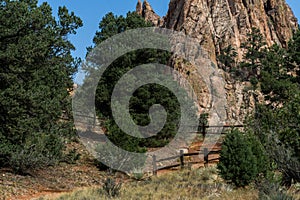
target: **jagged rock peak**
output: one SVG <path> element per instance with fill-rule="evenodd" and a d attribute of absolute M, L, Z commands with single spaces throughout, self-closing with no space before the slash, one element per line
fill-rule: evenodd
<path fill-rule="evenodd" d="M 143 6 L 140 0 L 138 0 L 138 2 L 136 6 L 136 13 L 140 15 L 142 15 L 143 10 Z"/>
<path fill-rule="evenodd" d="M 138 0 L 136 11 L 148 21 L 152 22 L 154 25 L 184 32 L 190 36 L 198 38 L 203 47 L 211 51 L 211 57 L 214 59 L 226 46 L 231 45 L 238 51 L 239 58 L 241 58 L 243 53 L 240 49 L 241 44 L 247 40 L 247 33 L 251 32 L 251 28 L 258 28 L 264 37 L 269 46 L 276 43 L 284 47 L 286 46 L 294 31 L 298 30 L 298 22 L 291 9 L 284 0 L 196 0 L 170 0 L 169 7 L 166 17 L 160 18 L 153 10 L 150 4 L 146 0 L 142 3 Z"/>
<path fill-rule="evenodd" d="M 150 21 L 157 26 L 183 32 L 187 35 L 194 38 L 208 53 L 211 61 L 218 66 L 217 57 L 224 49 L 230 45 L 236 49 L 239 58 L 235 61 L 241 61 L 245 52 L 241 47 L 242 43 L 246 42 L 249 38 L 247 34 L 251 32 L 253 27 L 259 29 L 265 40 L 268 46 L 276 44 L 286 47 L 293 34 L 298 28 L 298 22 L 291 9 L 287 4 L 285 0 L 170 0 L 169 9 L 166 16 L 162 19 L 157 16 L 147 1 L 142 4 L 139 0 L 137 11 L 148 21 Z M 242 82 L 235 80 L 219 66 L 220 74 L 222 71 L 225 82 L 226 96 L 226 109 L 227 121 L 229 124 L 242 123 L 247 115 L 253 111 L 255 107 L 255 100 L 252 92 L 245 89 L 252 85 L 248 82 Z M 179 73 L 189 81 L 194 90 L 198 105 L 202 109 L 209 109 L 210 96 L 202 80 L 201 66 L 189 65 L 179 59 L 174 58 L 172 65 Z"/>
<path fill-rule="evenodd" d="M 140 0 L 138 0 L 138 2 L 136 6 L 136 13 L 137 13 L 142 16 L 145 20 L 150 22 L 154 24 L 156 26 L 162 26 L 163 22 L 163 21 L 160 16 L 155 13 L 152 7 L 148 1 L 146 0 L 142 1 L 144 2 L 142 4 Z"/>
<path fill-rule="evenodd" d="M 292 36 L 294 31 L 298 29 L 298 25 L 297 20 L 289 6 L 286 4 L 285 0 L 213 0 L 209 1 L 205 0 L 170 0 L 169 9 L 163 25 L 167 28 L 182 31 L 191 36 L 198 38 L 200 43 L 204 45 L 207 49 L 215 51 L 211 54 L 218 54 L 222 49 L 230 44 L 237 49 L 240 57 L 244 53 L 239 51 L 241 43 L 245 42 L 247 39 L 247 35 L 251 30 L 253 28 L 258 28 L 264 37 L 268 45 L 271 45 L 276 43 L 285 47 Z"/>

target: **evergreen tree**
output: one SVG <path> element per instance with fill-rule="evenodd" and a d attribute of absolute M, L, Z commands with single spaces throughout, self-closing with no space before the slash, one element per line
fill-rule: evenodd
<path fill-rule="evenodd" d="M 292 39 L 290 41 L 288 45 L 288 48 L 289 60 L 294 68 L 296 68 L 300 66 L 300 27 L 295 34 L 294 34 Z M 299 76 L 299 67 L 297 70 Z"/>
<path fill-rule="evenodd" d="M 268 100 L 273 103 L 274 106 L 287 101 L 294 96 L 293 95 L 297 90 L 297 84 L 295 83 L 295 79 L 292 74 L 287 57 L 289 56 L 286 51 L 286 50 L 282 48 L 277 45 L 273 45 L 265 54 L 265 58 L 261 59 L 262 66 L 261 71 L 261 75 L 259 81 L 260 81 L 261 91 L 265 96 L 266 100 Z"/>
<path fill-rule="evenodd" d="M 299 113 L 300 107 L 300 95 L 299 72 L 299 61 L 297 56 L 300 50 L 299 45 L 300 45 L 299 41 L 300 35 L 298 31 L 294 36 L 289 43 L 288 49 L 284 49 L 276 45 L 273 46 L 266 51 L 264 57 L 258 57 L 259 61 L 261 64 L 261 74 L 258 80 L 261 87 L 261 91 L 268 102 L 263 104 L 256 103 L 255 113 L 252 119 L 248 120 L 249 128 L 253 130 L 264 146 L 270 158 L 284 174 L 283 183 L 286 185 L 291 185 L 292 179 L 299 182 L 300 180 L 300 153 L 300 132 L 299 121 L 300 117 Z"/>
<path fill-rule="evenodd" d="M 145 147 L 157 147 L 165 145 L 177 132 L 180 119 L 180 105 L 174 94 L 166 88 L 157 84 L 147 84 L 137 89 L 132 96 L 129 103 L 129 111 L 133 120 L 137 125 L 144 126 L 148 125 L 151 121 L 149 114 L 149 108 L 155 104 L 160 104 L 164 107 L 168 114 L 166 123 L 162 130 L 155 136 L 146 139 L 136 138 L 125 133 L 119 128 L 113 118 L 111 107 L 111 97 L 115 86 L 122 76 L 134 68 L 143 64 L 146 67 L 155 67 L 153 66 L 144 64 L 154 63 L 167 64 L 171 56 L 170 52 L 156 49 L 140 49 L 126 54 L 113 61 L 107 69 L 103 73 L 97 87 L 95 101 L 97 116 L 106 121 L 105 125 L 107 130 L 107 135 L 110 140 L 111 141 L 121 148 L 129 151 L 138 152 L 145 151 Z M 129 12 L 126 17 L 120 16 L 116 16 L 111 13 L 109 13 L 103 18 L 99 24 L 100 31 L 97 31 L 96 35 L 93 40 L 95 45 L 116 34 L 131 29 L 147 27 L 153 26 L 147 22 L 140 16 L 138 14 Z M 164 71 L 157 70 L 156 80 L 164 79 Z M 133 81 L 139 77 L 132 77 Z M 182 88 L 182 93 L 186 92 Z M 94 69 L 85 69 L 88 71 Z"/>
<path fill-rule="evenodd" d="M 250 121 L 248 118 L 249 127 L 259 139 L 264 147 L 270 160 L 275 164 L 277 169 L 283 173 L 283 184 L 289 186 L 291 185 L 292 181 L 300 182 L 300 158 L 299 154 L 300 150 L 299 112 L 299 96 L 288 103 L 286 103 L 284 107 L 274 109 L 269 107 L 271 106 L 257 104 L 255 114 Z"/>
<path fill-rule="evenodd" d="M 115 35 L 131 29 L 140 28 L 151 27 L 152 25 L 151 23 L 144 20 L 141 16 L 134 12 L 128 12 L 125 17 L 121 15 L 122 16 L 117 16 L 112 13 L 113 12 L 108 12 L 102 19 L 99 24 L 99 31 L 97 31 L 93 39 L 94 46 L 98 45 L 99 44 L 109 38 Z M 89 53 L 93 48 L 94 47 L 87 47 Z"/>
<path fill-rule="evenodd" d="M 72 13 L 69 13 L 66 7 L 60 7 L 58 13 L 59 20 L 57 22 L 52 15 L 52 9 L 46 2 L 38 6 L 38 0 L 19 0 L 15 1 L 3 0 L 0 4 L 0 100 L 0 167 L 8 165 L 20 172 L 24 171 L 30 168 L 53 163 L 61 156 L 63 147 L 62 140 L 62 136 L 70 133 L 72 126 L 67 122 L 60 120 L 63 111 L 68 113 L 70 104 L 69 92 L 73 86 L 72 77 L 80 61 L 71 57 L 71 50 L 74 50 L 74 46 L 67 40 L 67 35 L 76 33 L 76 29 L 82 26 L 82 21 Z"/>
<path fill-rule="evenodd" d="M 237 54 L 236 50 L 231 46 L 233 45 L 230 45 L 225 48 L 221 50 L 220 55 L 218 55 L 217 59 L 221 66 L 224 70 L 224 71 L 229 72 L 235 71 L 237 66 L 236 60 Z"/>
<path fill-rule="evenodd" d="M 260 30 L 256 28 L 252 28 L 250 33 L 247 34 L 247 41 L 241 44 L 241 48 L 245 51 L 243 58 L 243 60 L 240 64 L 240 68 L 244 71 L 243 79 L 249 81 L 253 84 L 254 88 L 257 85 L 259 76 L 259 72 L 261 68 L 261 59 L 264 57 L 265 53 L 265 47 L 266 43 L 264 40 L 263 36 L 260 32 Z"/>
<path fill-rule="evenodd" d="M 261 173 L 265 174 L 268 170 L 268 161 L 262 146 L 259 142 L 253 135 L 249 133 L 245 134 L 234 128 L 231 132 L 227 133 L 226 137 L 222 145 L 222 149 L 220 155 L 220 160 L 217 167 L 220 171 L 220 175 L 226 180 L 233 183 L 238 187 L 242 187 L 247 185 L 251 183 Z"/>

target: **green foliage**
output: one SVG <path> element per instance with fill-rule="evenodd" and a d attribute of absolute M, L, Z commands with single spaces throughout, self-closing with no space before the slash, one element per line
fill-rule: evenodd
<path fill-rule="evenodd" d="M 288 47 L 289 61 L 295 66 L 299 66 L 300 64 L 300 30 L 299 28 L 295 34 L 294 34 L 292 38 L 289 42 Z M 300 70 L 298 68 L 298 76 Z"/>
<path fill-rule="evenodd" d="M 202 133 L 204 132 L 203 128 L 206 129 L 203 127 L 208 125 L 208 115 L 210 114 L 206 113 L 202 113 L 201 115 L 200 113 L 199 121 L 198 132 L 202 132 Z"/>
<path fill-rule="evenodd" d="M 252 28 L 250 33 L 247 34 L 247 41 L 241 44 L 241 48 L 245 49 L 247 51 L 246 52 L 243 58 L 244 61 L 241 64 L 242 67 L 248 67 L 251 69 L 249 70 L 254 70 L 258 68 L 260 65 L 259 59 L 262 58 L 264 53 L 263 48 L 266 44 L 266 43 L 264 40 L 263 36 L 260 32 L 260 30 L 256 28 Z"/>
<path fill-rule="evenodd" d="M 263 51 L 263 56 L 260 56 L 257 58 L 259 63 L 261 63 L 261 70 L 260 75 L 258 79 L 260 83 L 262 93 L 265 95 L 266 99 L 273 103 L 273 107 L 281 103 L 287 102 L 294 98 L 299 92 L 299 61 L 296 55 L 298 55 L 300 50 L 299 44 L 300 36 L 299 31 L 295 33 L 292 39 L 289 43 L 288 49 L 284 49 L 277 45 L 273 45 L 273 46 Z"/>
<path fill-rule="evenodd" d="M 230 72 L 235 70 L 237 66 L 236 60 L 237 54 L 236 50 L 230 45 L 221 50 L 220 54 L 217 58 L 219 63 L 220 63 L 222 67 L 226 72 Z"/>
<path fill-rule="evenodd" d="M 246 136 L 248 141 L 250 144 L 252 152 L 256 159 L 257 163 L 256 162 L 257 166 L 258 174 L 261 175 L 267 176 L 269 174 L 270 166 L 270 161 L 264 148 L 264 147 L 256 136 L 251 132 L 246 132 L 247 136 Z"/>
<path fill-rule="evenodd" d="M 121 130 L 118 126 L 113 119 L 109 119 L 106 124 L 105 126 L 106 126 L 108 134 L 107 135 L 110 141 L 117 145 L 119 147 L 127 151 L 134 152 L 138 152 L 143 153 L 141 152 L 146 152 L 146 149 L 140 146 L 139 143 L 140 142 L 138 138 L 134 138 L 134 137 L 129 135 Z M 98 151 L 101 151 L 101 149 L 98 149 Z"/>
<path fill-rule="evenodd" d="M 110 12 L 103 17 L 99 24 L 99 31 L 97 31 L 94 38 L 93 39 L 94 44 L 97 45 L 104 41 L 105 40 L 115 35 L 123 32 L 127 30 L 138 28 L 151 27 L 152 25 L 151 23 L 146 21 L 139 15 L 134 12 L 128 12 L 126 16 L 127 17 L 121 16 L 117 16 Z M 93 47 L 89 47 L 88 49 L 89 51 L 93 49 Z"/>
<path fill-rule="evenodd" d="M 155 59 L 157 63 L 166 64 L 167 57 L 169 57 L 167 53 L 163 51 L 148 49 L 145 50 L 140 50 L 127 54 L 114 62 L 103 74 L 99 82 L 96 93 L 96 107 L 99 116 L 109 119 L 106 124 L 109 133 L 108 136 L 111 141 L 123 148 L 127 150 L 132 151 L 131 147 L 136 144 L 141 147 L 154 147 L 163 146 L 168 143 L 168 139 L 172 138 L 177 133 L 180 117 L 180 105 L 175 95 L 165 87 L 157 84 L 147 84 L 137 89 L 132 96 L 129 103 L 129 111 L 134 122 L 139 125 L 142 126 L 148 125 L 151 121 L 148 113 L 151 106 L 155 104 L 161 104 L 165 109 L 168 114 L 165 125 L 158 135 L 145 139 L 132 138 L 132 136 L 128 135 L 118 128 L 113 119 L 111 112 L 111 103 L 110 98 L 113 92 L 114 86 L 123 75 L 134 67 L 143 64 L 151 62 Z M 156 80 L 164 80 L 164 72 L 156 68 L 157 74 Z M 126 147 L 126 143 L 131 143 L 130 147 Z M 132 77 L 133 82 L 138 77 Z M 154 67 L 149 65 L 144 67 Z M 182 88 L 182 94 L 184 91 Z M 154 119 L 157 121 L 160 119 Z"/>
<path fill-rule="evenodd" d="M 107 178 L 104 183 L 103 188 L 103 189 L 109 197 L 116 197 L 120 195 L 120 191 L 122 186 L 122 183 L 117 183 L 114 179 L 110 178 Z"/>
<path fill-rule="evenodd" d="M 261 179 L 263 180 L 259 180 L 256 184 L 256 186 L 259 192 L 259 199 L 262 200 L 294 200 L 294 198 L 292 196 L 288 195 L 286 191 L 280 186 L 280 182 L 276 180 L 275 180 Z"/>
<path fill-rule="evenodd" d="M 220 175 L 226 180 L 233 183 L 238 187 L 245 186 L 251 183 L 258 175 L 262 173 L 266 173 L 268 169 L 268 162 L 266 156 L 262 147 L 255 137 L 249 133 L 246 135 L 238 130 L 234 129 L 227 134 L 225 139 L 222 145 L 222 149 L 220 155 L 220 160 L 218 164 L 218 168 L 220 171 Z"/>
<path fill-rule="evenodd" d="M 70 164 L 74 164 L 80 159 L 81 155 L 82 154 L 78 153 L 76 149 L 74 148 L 70 150 L 68 150 L 70 151 L 66 153 L 61 160 L 62 161 L 63 161 Z"/>
<path fill-rule="evenodd" d="M 265 53 L 265 47 L 266 43 L 264 40 L 263 36 L 260 32 L 260 30 L 256 28 L 252 28 L 251 32 L 247 34 L 247 41 L 241 44 L 241 48 L 246 52 L 243 56 L 243 61 L 239 63 L 239 67 L 241 70 L 240 77 L 245 81 L 250 81 L 253 85 L 255 89 L 258 83 L 257 79 L 259 78 L 259 72 L 261 68 L 261 59 L 264 57 Z"/>
<path fill-rule="evenodd" d="M 256 108 L 255 115 L 253 119 L 249 120 L 249 127 L 259 139 L 263 145 L 266 150 L 267 154 L 271 161 L 276 164 L 276 169 L 281 170 L 284 176 L 282 184 L 290 186 L 292 182 L 292 179 L 298 183 L 300 180 L 300 174 L 299 172 L 300 168 L 299 143 L 300 145 L 299 128 L 299 111 L 299 96 L 296 101 L 290 102 L 283 107 L 274 109 L 272 109 L 268 106 L 264 105 L 257 105 Z"/>
<path fill-rule="evenodd" d="M 62 158 L 62 152 L 63 144 L 60 139 L 54 135 L 41 134 L 37 137 L 26 138 L 26 141 L 22 147 L 16 145 L 14 150 L 13 148 L 10 152 L 11 156 L 8 162 L 12 169 L 16 172 L 21 174 L 30 173 L 28 170 L 38 168 L 49 165 L 53 165 L 58 162 L 58 158 Z"/>
<path fill-rule="evenodd" d="M 256 102 L 254 115 L 249 117 L 246 121 L 248 131 L 253 132 L 260 141 L 274 166 L 283 173 L 282 184 L 290 186 L 293 180 L 299 183 L 300 179 L 300 132 L 299 121 L 300 117 L 299 113 L 300 107 L 300 72 L 299 68 L 300 42 L 300 31 L 298 30 L 290 41 L 286 50 L 277 45 L 267 48 L 259 31 L 254 29 L 248 36 L 248 41 L 240 46 L 246 51 L 244 61 L 240 64 L 240 68 L 247 69 L 248 74 L 240 75 L 241 79 L 250 81 L 255 89 L 259 89 L 264 96 L 266 103 L 262 103 Z"/>
<path fill-rule="evenodd" d="M 155 76 L 156 79 L 165 81 L 165 71 L 161 71 L 158 67 L 148 64 L 153 63 L 167 64 L 171 56 L 169 52 L 163 50 L 153 49 L 140 49 L 125 54 L 112 62 L 103 73 L 97 87 L 96 91 L 95 104 L 97 116 L 105 121 L 104 126 L 106 127 L 108 139 L 122 149 L 132 152 L 145 152 L 147 147 L 158 147 L 163 146 L 168 143 L 171 138 L 177 133 L 180 119 L 180 105 L 175 95 L 165 87 L 158 84 L 150 84 L 144 85 L 136 90 L 130 99 L 129 106 L 129 111 L 131 118 L 125 120 L 133 120 L 136 125 L 143 126 L 148 125 L 152 120 L 149 114 L 149 110 L 153 105 L 158 104 L 162 105 L 168 114 L 165 125 L 159 133 L 155 136 L 150 137 L 146 139 L 134 137 L 122 131 L 114 121 L 111 108 L 111 97 L 115 86 L 122 76 L 135 67 L 142 65 L 147 69 L 151 68 L 158 73 Z M 135 13 L 128 12 L 126 17 L 113 15 L 112 13 L 108 13 L 101 21 L 99 25 L 100 31 L 97 32 L 94 38 L 95 45 L 114 35 L 130 29 L 148 27 L 152 25 L 147 22 L 140 16 Z M 139 78 L 133 75 L 127 84 L 129 86 Z M 120 96 L 126 95 L 126 91 L 120 91 Z M 120 108 L 118 113 L 123 113 L 128 112 Z M 158 118 L 154 120 L 159 122 L 161 116 L 157 116 Z M 183 88 L 179 93 L 185 94 Z M 94 69 L 86 69 L 88 72 Z M 100 146 L 97 152 L 101 151 Z M 126 89 L 126 84 L 122 86 Z M 174 79 L 169 81 L 171 81 L 175 83 Z M 119 103 L 123 105 L 121 101 Z"/>
<path fill-rule="evenodd" d="M 144 173 L 142 172 L 133 172 L 133 178 L 138 181 L 142 180 L 144 177 Z"/>
<path fill-rule="evenodd" d="M 148 113 L 150 108 L 154 104 L 158 104 L 162 105 L 168 114 L 165 124 L 162 130 L 156 136 L 144 139 L 140 139 L 139 145 L 147 147 L 154 147 L 163 146 L 167 144 L 169 139 L 173 138 L 177 132 L 177 130 L 180 120 L 180 105 L 175 95 L 171 91 L 164 87 L 160 85 L 156 84 L 148 84 L 136 90 L 131 99 L 130 104 L 130 112 L 135 123 L 142 126 L 148 125 L 151 121 Z M 157 121 L 162 121 L 164 120 L 157 117 L 156 119 L 151 119 Z M 160 79 L 159 75 L 157 78 Z"/>
<path fill-rule="evenodd" d="M 299 87 L 297 83 L 296 84 L 296 79 L 293 75 L 292 71 L 294 71 L 293 67 L 289 63 L 287 58 L 289 56 L 286 50 L 281 48 L 275 44 L 265 53 L 265 57 L 261 61 L 262 65 L 261 74 L 260 80 L 261 90 L 265 96 L 266 100 L 270 100 L 271 102 L 276 104 L 281 103 L 290 99 L 296 93 Z"/>
<path fill-rule="evenodd" d="M 0 136 L 1 150 L 0 148 L 1 161 L 0 166 L 9 166 L 19 171 L 38 166 L 60 159 L 63 145 L 61 136 L 69 135 L 72 131 L 72 127 L 69 122 L 61 120 L 62 112 L 69 113 L 70 105 L 69 91 L 73 84 L 71 79 L 80 61 L 75 59 L 71 56 L 71 50 L 74 50 L 74 46 L 66 39 L 69 34 L 74 34 L 76 29 L 83 25 L 81 20 L 72 13 L 69 13 L 66 7 L 60 7 L 58 13 L 59 20 L 57 22 L 52 15 L 51 7 L 46 3 L 42 3 L 39 7 L 36 0 L 31 1 L 19 0 L 17 1 L 1 1 L 0 12 L 0 61 L 1 65 L 0 70 Z"/>
<path fill-rule="evenodd" d="M 300 112 L 299 114 L 300 106 L 299 63 L 298 56 L 300 49 L 299 47 L 300 35 L 298 30 L 291 40 L 287 49 L 283 49 L 277 45 L 267 48 L 263 57 L 258 57 L 258 61 L 261 65 L 261 71 L 258 79 L 261 90 L 265 97 L 268 103 L 264 104 L 257 103 L 254 116 L 248 120 L 249 127 L 260 140 L 267 152 L 269 157 L 276 165 L 278 170 L 283 171 L 283 184 L 289 186 L 291 185 L 292 180 L 299 182 L 300 180 L 300 175 L 299 171 L 300 167 Z"/>

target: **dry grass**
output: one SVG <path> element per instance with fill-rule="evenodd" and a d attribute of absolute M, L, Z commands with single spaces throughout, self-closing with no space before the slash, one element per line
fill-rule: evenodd
<path fill-rule="evenodd" d="M 13 173 L 11 169 L 7 168 L 0 168 L 0 200 L 26 200 L 45 195 L 50 193 L 54 195 L 55 194 L 64 192 L 68 191 L 72 191 L 77 188 L 90 187 L 100 184 L 106 177 L 108 173 L 99 170 L 95 165 L 94 161 L 92 157 L 82 144 L 73 142 L 74 143 L 70 144 L 71 148 L 76 148 L 81 155 L 80 159 L 75 164 L 61 163 L 55 166 L 46 167 L 38 170 L 35 170 L 32 174 L 32 176 L 23 176 Z"/>
<path fill-rule="evenodd" d="M 123 185 L 120 196 L 112 199 L 129 200 L 165 199 L 188 200 L 197 200 L 201 199 L 208 200 L 212 199 L 229 200 L 244 200 L 258 199 L 258 192 L 250 187 L 245 189 L 235 189 L 231 186 L 227 184 L 217 175 L 217 171 L 215 167 L 210 167 L 190 171 L 186 170 L 180 172 L 164 174 L 159 177 L 152 177 L 151 179 L 143 181 L 135 181 L 129 182 Z M 55 200 L 85 200 L 111 199 L 106 194 L 102 187 L 97 188 L 93 188 L 76 191 L 72 193 L 63 195 Z M 50 197 L 43 198 L 39 200 L 47 200 L 52 198 Z"/>

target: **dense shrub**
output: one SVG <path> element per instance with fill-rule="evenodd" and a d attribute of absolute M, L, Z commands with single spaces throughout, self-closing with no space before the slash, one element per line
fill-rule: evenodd
<path fill-rule="evenodd" d="M 276 178 L 272 177 L 273 178 L 265 179 L 267 178 L 262 178 L 262 179 L 257 181 L 256 184 L 256 188 L 258 189 L 259 193 L 259 199 L 262 200 L 293 200 L 294 198 L 288 194 L 286 190 L 280 186 L 280 179 L 276 180 Z"/>
<path fill-rule="evenodd" d="M 117 183 L 114 179 L 110 178 L 107 178 L 104 183 L 103 188 L 103 189 L 109 197 L 116 197 L 120 195 L 121 187 L 122 187 L 122 183 Z"/>
<path fill-rule="evenodd" d="M 264 150 L 260 144 L 252 134 L 246 135 L 237 129 L 233 129 L 232 131 L 227 134 L 222 146 L 220 157 L 220 161 L 217 166 L 222 177 L 223 178 L 239 187 L 241 186 L 245 186 L 252 182 L 260 173 L 266 173 L 268 168 L 268 162 L 264 152 Z"/>
<path fill-rule="evenodd" d="M 57 163 L 61 159 L 63 154 L 62 151 L 64 147 L 61 138 L 54 135 L 46 135 L 44 134 L 37 137 L 28 138 L 25 143 L 23 147 L 15 146 L 15 149 L 11 149 L 9 153 L 9 159 L 8 163 L 11 168 L 18 173 L 23 174 L 32 173 L 28 170 L 40 168 L 44 166 L 53 165 Z"/>

